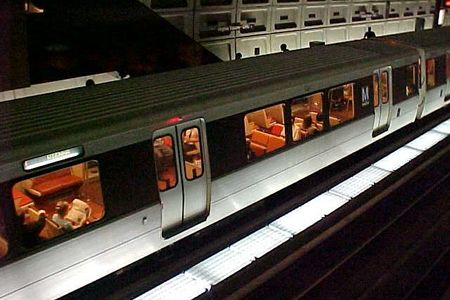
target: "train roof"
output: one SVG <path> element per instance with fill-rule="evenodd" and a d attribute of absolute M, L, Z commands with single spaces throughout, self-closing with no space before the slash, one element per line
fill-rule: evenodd
<path fill-rule="evenodd" d="M 0 162 L 3 166 L 2 171 L 8 171 L 4 164 L 18 164 L 20 159 L 28 158 L 79 145 L 92 146 L 92 152 L 86 150 L 86 154 L 93 154 L 150 139 L 152 129 L 163 126 L 165 122 L 175 116 L 184 116 L 188 118 L 204 116 L 208 121 L 268 104 L 275 99 L 282 100 L 311 92 L 327 85 L 338 84 L 362 72 L 354 66 L 358 64 L 367 72 L 375 67 L 380 67 L 407 56 L 417 55 L 415 50 L 383 45 L 392 48 L 387 56 L 368 48 L 360 49 L 344 44 L 323 46 L 242 60 L 203 66 L 157 74 L 90 87 L 76 89 L 0 103 L 0 117 L 2 124 L 0 131 L 0 142 L 3 146 L 0 151 Z"/>
<path fill-rule="evenodd" d="M 429 30 L 391 35 L 382 38 L 389 41 L 395 40 L 400 42 L 403 44 L 415 47 L 423 48 L 429 52 L 443 52 L 447 50 L 450 43 L 450 27 L 443 27 L 432 30 Z"/>

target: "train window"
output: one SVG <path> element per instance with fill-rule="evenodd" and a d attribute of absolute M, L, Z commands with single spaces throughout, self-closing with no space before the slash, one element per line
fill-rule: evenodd
<path fill-rule="evenodd" d="M 182 134 L 183 150 L 183 155 L 185 175 L 187 180 L 192 180 L 202 176 L 203 174 L 203 168 L 201 146 L 201 142 L 200 138 L 199 129 L 194 127 L 187 129 L 183 130 Z"/>
<path fill-rule="evenodd" d="M 1 211 L 0 212 L 0 260 L 7 255 L 8 251 L 8 242 L 6 238 L 5 231 L 5 226 L 3 217 Z"/>
<path fill-rule="evenodd" d="M 274 151 L 285 146 L 286 142 L 285 135 L 284 104 L 278 104 L 273 106 L 248 113 L 244 116 L 245 136 L 247 148 L 247 157 L 249 160 L 256 157 L 260 157 L 266 154 Z"/>
<path fill-rule="evenodd" d="M 374 107 L 378 107 L 379 105 L 379 77 L 378 73 L 374 73 L 373 78 L 374 97 Z"/>
<path fill-rule="evenodd" d="M 73 231 L 99 220 L 103 217 L 105 211 L 100 180 L 100 175 L 97 161 L 93 160 L 18 182 L 12 187 L 12 195 L 17 216 L 21 219 L 24 238 L 26 244 L 32 246 L 40 241 L 54 238 L 66 232 Z"/>
<path fill-rule="evenodd" d="M 411 65 L 406 67 L 406 84 L 405 91 L 406 97 L 410 97 L 414 95 L 417 95 L 418 91 L 418 81 L 417 68 L 417 64 L 413 64 Z"/>
<path fill-rule="evenodd" d="M 381 75 L 381 93 L 382 103 L 384 104 L 388 103 L 389 99 L 389 76 L 387 71 L 383 71 Z"/>
<path fill-rule="evenodd" d="M 323 95 L 322 91 L 303 98 L 297 100 L 293 100 L 291 104 L 292 135 L 293 141 L 299 141 L 317 133 L 323 131 L 324 125 L 323 114 L 322 109 Z"/>
<path fill-rule="evenodd" d="M 393 104 L 396 104 L 406 100 L 418 94 L 418 72 L 417 63 L 415 63 L 410 65 L 394 69 L 392 74 L 393 82 Z"/>
<path fill-rule="evenodd" d="M 339 125 L 353 119 L 355 115 L 354 100 L 354 83 L 349 83 L 329 90 L 328 96 L 330 103 L 329 122 L 331 127 Z"/>
<path fill-rule="evenodd" d="M 433 88 L 436 84 L 435 64 L 435 59 L 428 59 L 426 62 L 426 66 L 427 84 L 427 89 Z"/>
<path fill-rule="evenodd" d="M 158 187 L 159 191 L 164 191 L 174 187 L 177 185 L 177 170 L 176 170 L 174 145 L 172 136 L 168 135 L 154 139 L 153 145 L 154 151 L 154 157 L 156 169 Z"/>

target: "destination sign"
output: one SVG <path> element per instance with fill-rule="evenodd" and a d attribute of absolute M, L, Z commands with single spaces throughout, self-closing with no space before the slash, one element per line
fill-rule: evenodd
<path fill-rule="evenodd" d="M 52 153 L 27 160 L 23 163 L 24 171 L 29 171 L 41 167 L 65 160 L 83 155 L 83 150 L 82 146 L 77 146 L 79 147 L 75 147 L 67 149 Z"/>

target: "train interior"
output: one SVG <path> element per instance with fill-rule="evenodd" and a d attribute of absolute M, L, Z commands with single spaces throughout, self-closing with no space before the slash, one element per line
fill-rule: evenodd
<path fill-rule="evenodd" d="M 292 137 L 293 141 L 299 141 L 304 139 L 314 134 L 322 131 L 324 127 L 324 123 L 322 109 L 322 105 L 323 93 L 319 92 L 311 95 L 307 97 L 292 101 L 291 111 L 292 127 Z"/>
<path fill-rule="evenodd" d="M 330 126 L 332 127 L 348 121 L 354 118 L 355 113 L 354 110 L 354 83 L 350 83 L 331 89 L 329 92 L 328 98 L 330 102 L 329 118 Z"/>
<path fill-rule="evenodd" d="M 279 105 L 272 106 L 249 113 L 244 116 L 244 123 L 248 158 L 259 157 L 282 147 L 286 144 L 285 131 L 284 108 L 284 104 L 277 104 Z"/>
<path fill-rule="evenodd" d="M 12 195 L 17 216 L 21 219 L 23 229 L 29 241 L 36 241 L 52 239 L 66 232 L 78 229 L 101 219 L 105 212 L 101 187 L 99 170 L 97 161 L 93 160 L 17 182 L 12 189 Z"/>

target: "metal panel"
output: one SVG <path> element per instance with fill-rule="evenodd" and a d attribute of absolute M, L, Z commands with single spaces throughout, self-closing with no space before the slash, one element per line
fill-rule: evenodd
<path fill-rule="evenodd" d="M 261 36 L 242 38 L 236 39 L 236 56 L 241 55 L 241 58 L 245 58 L 255 56 L 261 55 L 268 54 L 270 49 L 270 35 Z"/>
<path fill-rule="evenodd" d="M 408 2 L 404 2 L 403 5 L 403 17 L 411 17 L 415 16 L 416 12 L 416 6 L 417 8 L 416 2 L 410 1 Z"/>
<path fill-rule="evenodd" d="M 354 3 L 351 7 L 351 22 L 355 23 L 356 22 L 368 21 L 369 16 L 368 12 L 370 11 L 370 4 L 368 3 Z"/>
<path fill-rule="evenodd" d="M 195 7 L 196 10 L 203 9 L 211 9 L 211 10 L 227 8 L 232 8 L 236 7 L 236 0 L 222 1 L 222 3 L 218 4 L 217 5 L 217 1 L 212 0 L 196 0 Z"/>
<path fill-rule="evenodd" d="M 270 38 L 271 42 L 271 52 L 274 53 L 278 52 L 282 52 L 282 45 L 285 44 L 287 50 L 292 50 L 299 49 L 300 47 L 300 32 L 290 32 L 286 33 L 272 34 Z"/>
<path fill-rule="evenodd" d="M 384 27 L 384 23 L 382 22 L 378 22 L 380 23 L 374 23 L 367 25 L 370 26 L 373 32 L 375 32 L 376 36 L 383 36 L 385 33 Z"/>
<path fill-rule="evenodd" d="M 296 6 L 283 6 L 281 7 L 274 7 L 272 10 L 272 31 L 283 31 L 296 30 L 300 28 L 300 7 Z"/>
<path fill-rule="evenodd" d="M 302 26 L 305 28 L 318 27 L 325 25 L 327 25 L 327 7 L 323 5 L 306 5 L 308 6 L 304 6 L 303 13 L 303 22 Z"/>
<path fill-rule="evenodd" d="M 385 23 L 385 33 L 386 35 L 395 34 L 400 32 L 400 22 L 398 21 L 389 21 Z"/>
<path fill-rule="evenodd" d="M 240 25 L 240 29 L 236 33 L 237 36 L 244 36 L 260 34 L 268 33 L 271 29 L 270 25 L 271 13 L 271 7 L 257 7 L 259 8 L 238 9 L 237 14 L 237 20 Z"/>
<path fill-rule="evenodd" d="M 182 31 L 187 35 L 190 37 L 193 37 L 193 14 L 192 12 L 180 11 L 172 11 L 168 12 L 162 12 L 158 14 L 165 19 L 178 29 Z"/>
<path fill-rule="evenodd" d="M 306 48 L 309 47 L 309 43 L 313 41 L 325 41 L 324 32 L 324 30 L 322 29 L 317 29 L 315 30 L 302 31 L 301 34 L 301 46 L 302 48 Z"/>
<path fill-rule="evenodd" d="M 400 21 L 400 32 L 410 32 L 415 30 L 415 19 L 405 19 Z"/>
<path fill-rule="evenodd" d="M 386 3 L 382 2 L 374 2 L 376 3 L 371 3 L 370 9 L 371 13 L 371 20 L 377 20 L 384 19 L 386 18 L 385 13 L 386 15 Z"/>
<path fill-rule="evenodd" d="M 341 24 L 345 24 L 349 23 L 349 6 L 347 5 L 340 5 L 334 4 L 336 5 L 331 5 L 329 6 L 328 17 L 328 24 L 332 25 Z"/>
<path fill-rule="evenodd" d="M 353 26 L 348 26 L 348 40 L 356 40 L 361 39 L 363 38 L 366 31 L 366 25 L 351 25 Z"/>
<path fill-rule="evenodd" d="M 391 2 L 389 6 L 388 7 L 388 14 L 387 18 L 398 18 L 402 16 L 402 2 Z"/>
<path fill-rule="evenodd" d="M 224 61 L 234 60 L 235 58 L 235 39 L 228 39 L 224 40 L 206 42 L 203 42 L 202 45 L 218 57 Z"/>
<path fill-rule="evenodd" d="M 337 27 L 335 28 L 327 28 L 325 29 L 326 43 L 329 44 L 335 43 L 342 42 L 346 41 L 347 37 L 347 28 L 345 27 Z"/>
<path fill-rule="evenodd" d="M 195 40 L 204 40 L 233 38 L 235 35 L 235 31 L 231 29 L 231 24 L 235 22 L 235 14 L 236 14 L 234 9 L 228 9 L 230 10 L 196 11 L 194 19 L 194 34 Z"/>

